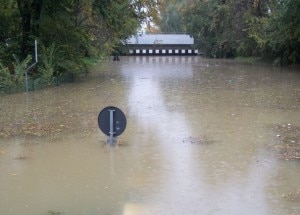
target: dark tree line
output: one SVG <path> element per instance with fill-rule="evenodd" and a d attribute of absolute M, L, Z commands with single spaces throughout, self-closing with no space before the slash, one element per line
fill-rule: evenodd
<path fill-rule="evenodd" d="M 213 57 L 221 58 L 242 56 L 247 57 L 259 57 L 271 60 L 278 64 L 292 64 L 300 62 L 300 0 L 200 0 L 173 0 L 169 1 L 163 0 L 160 9 L 162 19 L 159 24 L 163 32 L 175 32 L 182 31 L 193 35 L 196 40 L 199 47 L 207 52 L 208 56 Z"/>
<path fill-rule="evenodd" d="M 55 77 L 68 73 L 76 74 L 86 72 L 88 64 L 94 59 L 111 54 L 118 44 L 123 40 L 134 34 L 140 26 L 142 21 L 156 16 L 156 0 L 0 0 L 0 91 L 16 84 L 16 78 L 18 83 L 22 83 L 22 79 L 26 65 L 33 62 L 34 50 L 34 42 L 37 38 L 39 46 L 39 62 L 37 67 L 29 73 L 30 77 L 36 80 L 40 79 L 46 81 L 49 85 Z"/>

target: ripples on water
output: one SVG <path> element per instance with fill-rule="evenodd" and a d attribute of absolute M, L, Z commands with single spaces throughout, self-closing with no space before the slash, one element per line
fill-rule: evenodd
<path fill-rule="evenodd" d="M 261 64 L 238 63 L 230 60 L 211 60 L 198 57 L 123 57 L 120 62 L 108 62 L 97 66 L 86 81 L 28 93 L 1 96 L 0 153 L 0 214 L 12 215 L 19 214 L 29 215 L 52 214 L 121 214 L 125 215 L 166 214 L 299 214 L 300 189 L 299 160 L 280 160 L 273 150 L 281 140 L 278 135 L 282 138 L 281 130 L 276 129 L 288 124 L 296 128 L 300 128 L 300 78 L 298 69 L 283 69 Z M 100 110 L 109 105 L 117 106 L 125 112 L 128 122 L 127 129 L 119 139 L 120 146 L 112 148 L 105 146 L 106 137 L 98 130 L 97 117 Z M 289 141 L 299 141 L 296 134 Z"/>

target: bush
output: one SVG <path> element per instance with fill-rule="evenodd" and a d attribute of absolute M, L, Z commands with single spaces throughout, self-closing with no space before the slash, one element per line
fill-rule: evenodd
<path fill-rule="evenodd" d="M 24 80 L 25 82 L 24 75 L 32 58 L 31 56 L 27 56 L 27 58 L 22 61 L 21 61 L 15 56 L 14 55 L 15 61 L 13 64 L 14 71 L 10 72 L 9 69 L 0 63 L 0 91 L 3 92 L 8 93 L 17 92 L 24 89 L 25 85 Z"/>

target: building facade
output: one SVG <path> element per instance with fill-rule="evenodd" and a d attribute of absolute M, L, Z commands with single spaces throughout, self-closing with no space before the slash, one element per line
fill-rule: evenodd
<path fill-rule="evenodd" d="M 125 45 L 127 54 L 132 55 L 198 55 L 198 50 L 194 48 L 194 38 L 189 35 L 185 34 L 141 34 L 133 36 L 127 40 L 124 44 Z"/>

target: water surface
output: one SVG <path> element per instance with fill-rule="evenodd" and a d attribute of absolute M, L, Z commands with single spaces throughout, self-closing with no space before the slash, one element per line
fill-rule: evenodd
<path fill-rule="evenodd" d="M 77 214 L 163 215 L 168 214 L 234 214 L 300 214 L 300 161 L 280 159 L 274 151 L 280 134 L 275 126 L 300 128 L 300 73 L 294 68 L 279 68 L 268 65 L 240 63 L 230 60 L 213 60 L 196 57 L 122 57 L 120 62 L 107 61 L 98 65 L 85 81 L 28 93 L 1 96 L 0 107 L 0 214 L 10 215 Z M 119 144 L 115 147 L 105 146 L 106 137 L 98 129 L 97 118 L 101 109 L 111 105 L 116 106 L 123 110 L 127 117 L 127 128 L 118 140 Z M 296 135 L 294 141 L 300 141 Z"/>

